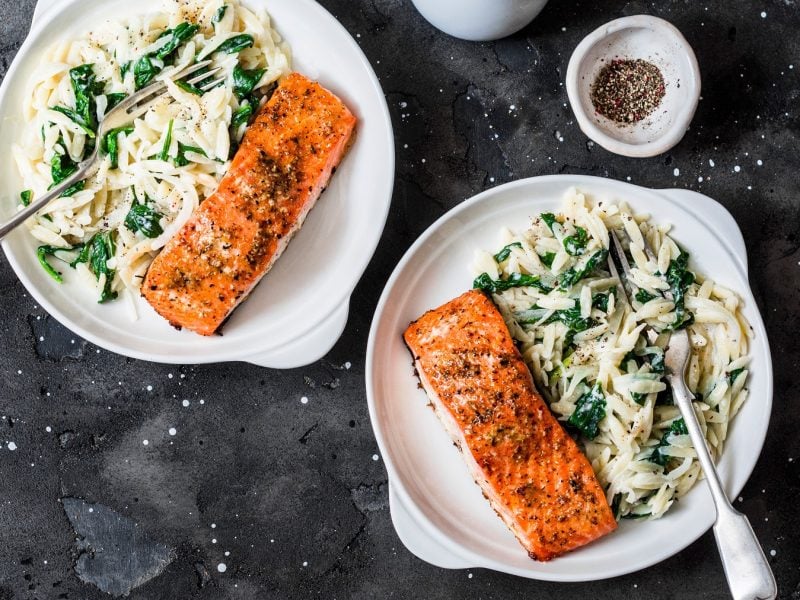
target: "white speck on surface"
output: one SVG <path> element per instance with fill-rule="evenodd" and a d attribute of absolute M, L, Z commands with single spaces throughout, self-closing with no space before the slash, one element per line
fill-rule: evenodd
<path fill-rule="evenodd" d="M 19 370 L 18 369 L 17 374 L 20 375 L 22 374 L 22 370 Z"/>
<path fill-rule="evenodd" d="M 213 529 L 217 528 L 216 527 L 216 524 L 214 523 L 213 523 L 209 526 Z"/>
<path fill-rule="evenodd" d="M 274 543 L 275 541 L 274 539 L 270 539 L 270 543 Z"/>
<path fill-rule="evenodd" d="M 404 109 L 408 106 L 407 102 L 403 101 L 401 101 L 400 103 L 399 101 L 399 106 Z"/>
<path fill-rule="evenodd" d="M 760 14 L 761 18 L 766 18 L 767 16 L 767 15 L 766 11 L 762 11 Z"/>
<path fill-rule="evenodd" d="M 225 551 L 224 554 L 226 557 L 229 556 L 230 556 L 230 552 L 229 551 Z"/>
<path fill-rule="evenodd" d="M 188 399 L 184 399 L 182 402 L 182 406 L 184 407 L 188 407 L 190 405 L 190 401 Z"/>
<path fill-rule="evenodd" d="M 741 167 L 739 165 L 735 165 L 733 169 L 735 173 L 736 171 L 737 173 L 741 171 Z"/>
<path fill-rule="evenodd" d="M 743 497 L 741 496 L 739 496 L 738 499 L 739 502 L 743 502 Z"/>
<path fill-rule="evenodd" d="M 303 567 L 307 567 L 308 566 L 308 562 L 306 561 L 304 561 L 302 565 Z"/>
<path fill-rule="evenodd" d="M 770 551 L 770 555 L 774 557 L 777 553 L 775 549 L 771 549 Z"/>
<path fill-rule="evenodd" d="M 211 544 L 215 544 L 217 543 L 217 539 L 216 538 L 212 538 L 211 542 L 213 543 Z"/>
<path fill-rule="evenodd" d="M 200 399 L 199 402 L 202 406 L 205 402 L 204 399 Z"/>
<path fill-rule="evenodd" d="M 489 180 L 492 183 L 496 182 L 495 181 L 495 177 L 490 177 Z"/>
<path fill-rule="evenodd" d="M 146 439 L 144 439 L 142 443 L 143 443 L 143 445 L 147 446 L 149 443 L 150 442 Z"/>
<path fill-rule="evenodd" d="M 309 401 L 308 397 L 304 396 L 302 398 L 301 396 L 300 402 L 303 404 L 307 404 Z"/>
<path fill-rule="evenodd" d="M 153 390 L 153 386 L 152 385 L 148 385 L 147 387 L 146 385 L 146 389 L 149 393 L 150 392 Z"/>
<path fill-rule="evenodd" d="M 676 177 L 678 177 L 680 174 L 680 170 L 677 168 L 676 167 L 673 171 L 673 175 Z"/>
<path fill-rule="evenodd" d="M 168 373 L 168 378 L 171 379 L 173 378 L 173 374 L 172 373 Z"/>
<path fill-rule="evenodd" d="M 473 574 L 472 573 L 468 573 L 468 578 L 471 579 L 473 578 Z"/>
<path fill-rule="evenodd" d="M 756 162 L 756 163 L 758 166 L 762 166 L 763 165 L 763 161 L 760 159 L 759 158 Z"/>
<path fill-rule="evenodd" d="M 562 32 L 566 32 L 567 30 L 568 29 L 564 26 L 562 26 L 561 30 Z"/>
<path fill-rule="evenodd" d="M 710 167 L 714 167 L 715 165 L 715 163 L 713 159 L 709 159 L 709 161 L 708 162 Z"/>
<path fill-rule="evenodd" d="M 7 443 L 8 450 L 13 451 L 17 449 L 17 445 L 12 441 Z"/>
<path fill-rule="evenodd" d="M 352 366 L 352 363 L 350 361 L 346 361 L 344 367 L 345 365 L 345 369 L 350 370 Z"/>
<path fill-rule="evenodd" d="M 378 461 L 379 459 L 379 455 L 377 454 L 373 454 L 372 456 L 372 460 L 374 461 Z"/>
<path fill-rule="evenodd" d="M 176 429 L 177 428 L 171 427 L 173 428 L 169 428 L 168 432 L 170 436 L 175 436 L 177 432 Z"/>
<path fill-rule="evenodd" d="M 217 568 L 218 572 L 223 573 L 227 570 L 227 567 L 225 563 L 219 563 L 217 566 Z"/>
<path fill-rule="evenodd" d="M 45 429 L 46 432 L 50 433 L 52 430 L 53 429 L 49 426 L 48 425 Z"/>
<path fill-rule="evenodd" d="M 91 506 L 88 510 L 89 513 L 93 513 L 94 510 Z"/>
<path fill-rule="evenodd" d="M 40 336 L 39 339 L 40 342 L 43 342 L 45 338 L 43 337 L 45 336 Z"/>

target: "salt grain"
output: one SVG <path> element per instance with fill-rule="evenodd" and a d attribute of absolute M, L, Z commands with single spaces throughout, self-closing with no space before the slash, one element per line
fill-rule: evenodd
<path fill-rule="evenodd" d="M 218 572 L 222 573 L 226 572 L 227 568 L 226 564 L 224 563 L 219 563 L 217 566 L 217 568 Z"/>
<path fill-rule="evenodd" d="M 176 429 L 177 428 L 171 427 L 173 428 L 169 428 L 168 432 L 170 436 L 175 436 L 177 432 Z"/>
<path fill-rule="evenodd" d="M 373 454 L 372 459 L 373 461 L 377 461 L 379 460 L 379 456 L 377 454 Z"/>
<path fill-rule="evenodd" d="M 17 449 L 17 445 L 12 441 L 7 443 L 8 450 L 13 451 Z"/>
<path fill-rule="evenodd" d="M 301 397 L 300 402 L 303 404 L 307 404 L 309 400 L 306 396 L 302 396 L 304 397 Z"/>
<path fill-rule="evenodd" d="M 143 443 L 143 445 L 147 446 L 149 443 L 150 442 L 146 439 L 144 439 L 142 443 Z"/>
<path fill-rule="evenodd" d="M 673 172 L 673 174 L 676 178 L 677 177 L 680 175 L 680 170 L 677 168 L 675 168 Z"/>

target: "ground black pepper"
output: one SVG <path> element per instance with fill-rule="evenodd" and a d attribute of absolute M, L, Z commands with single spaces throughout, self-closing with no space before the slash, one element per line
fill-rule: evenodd
<path fill-rule="evenodd" d="M 615 59 L 601 69 L 591 88 L 591 99 L 595 109 L 598 113 L 611 120 L 620 123 L 634 123 L 643 119 L 654 111 L 659 105 L 665 94 L 665 83 L 662 73 L 653 63 L 640 59 Z"/>

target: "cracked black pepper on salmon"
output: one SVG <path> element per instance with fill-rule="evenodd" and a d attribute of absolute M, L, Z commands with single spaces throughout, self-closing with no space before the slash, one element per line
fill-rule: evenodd
<path fill-rule="evenodd" d="M 318 84 L 296 72 L 283 79 L 248 129 L 242 143 L 216 192 L 200 205 L 186 224 L 167 244 L 150 266 L 142 287 L 143 295 L 156 311 L 176 327 L 189 329 L 203 335 L 214 334 L 239 304 L 270 269 L 299 229 L 349 147 L 355 130 L 356 119 L 339 98 Z"/>
<path fill-rule="evenodd" d="M 613 531 L 617 525 L 604 493 L 587 459 L 552 414 L 540 395 L 497 307 L 482 291 L 472 290 L 436 309 L 426 313 L 406 329 L 404 338 L 413 356 L 418 375 L 438 415 L 461 452 L 475 480 L 492 506 L 533 559 L 545 561 L 586 544 Z"/>

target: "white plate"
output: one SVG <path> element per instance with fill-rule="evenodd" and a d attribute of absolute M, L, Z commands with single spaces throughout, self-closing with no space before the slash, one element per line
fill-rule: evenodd
<path fill-rule="evenodd" d="M 402 258 L 381 296 L 370 333 L 366 363 L 367 395 L 372 423 L 389 475 L 392 518 L 400 538 L 411 551 L 428 562 L 448 568 L 483 567 L 532 578 L 559 581 L 584 581 L 611 577 L 645 568 L 682 550 L 709 528 L 715 516 L 711 497 L 704 483 L 698 485 L 660 520 L 641 522 L 624 520 L 616 532 L 588 546 L 547 563 L 533 562 L 486 502 L 459 453 L 434 414 L 413 372 L 412 359 L 401 337 L 409 322 L 472 287 L 469 267 L 475 248 L 495 249 L 500 228 L 524 229 L 536 214 L 560 209 L 564 193 L 573 185 L 594 197 L 628 201 L 635 210 L 652 214 L 656 221 L 674 224 L 674 239 L 692 254 L 692 267 L 742 294 L 745 302 L 744 313 L 754 329 L 749 398 L 733 424 L 719 467 L 727 491 L 734 497 L 742 489 L 759 456 L 770 416 L 772 393 L 772 367 L 765 330 L 747 281 L 746 249 L 740 232 L 729 213 L 711 198 L 685 190 L 651 190 L 612 180 L 579 176 L 548 176 L 519 181 L 492 189 L 459 205 L 433 224 Z"/>
<path fill-rule="evenodd" d="M 140 319 L 132 322 L 123 300 L 98 306 L 93 292 L 82 289 L 68 268 L 63 285 L 56 284 L 39 266 L 35 253 L 36 243 L 26 230 L 15 231 L 2 244 L 10 263 L 31 295 L 61 323 L 88 340 L 111 351 L 141 359 L 167 363 L 196 363 L 242 360 L 273 367 L 288 367 L 309 364 L 326 353 L 338 338 L 346 322 L 349 297 L 375 250 L 388 214 L 394 178 L 394 144 L 389 114 L 381 87 L 369 63 L 354 40 L 334 18 L 313 0 L 273 1 L 245 0 L 247 6 L 266 6 L 276 27 L 293 49 L 293 68 L 319 81 L 341 97 L 359 119 L 356 140 L 325 193 L 275 267 L 225 325 L 224 336 L 202 337 L 188 331 L 176 331 L 142 299 L 137 299 Z M 160 0 L 103 0 L 51 0 L 39 12 L 32 29 L 0 87 L 0 154 L 9 158 L 11 144 L 20 137 L 22 127 L 21 106 L 28 76 L 37 66 L 45 49 L 58 39 L 74 38 L 101 21 L 159 10 Z M 15 208 L 22 182 L 11 159 L 0 163 L 0 214 L 9 215 Z"/>

